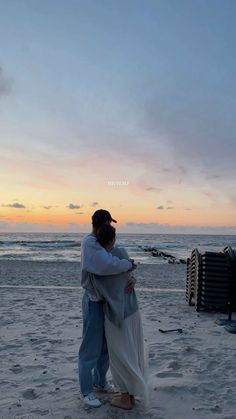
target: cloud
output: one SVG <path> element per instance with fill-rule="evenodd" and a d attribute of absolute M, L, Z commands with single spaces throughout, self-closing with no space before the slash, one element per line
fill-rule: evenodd
<path fill-rule="evenodd" d="M 164 207 L 164 205 L 161 205 L 155 208 L 159 210 L 164 210 L 164 209 L 168 210 L 175 209 L 173 208 L 175 207 L 171 206 Z"/>
<path fill-rule="evenodd" d="M 229 198 L 230 205 L 234 207 L 236 207 L 236 195 L 231 195 Z"/>
<path fill-rule="evenodd" d="M 4 230 L 4 232 L 11 232 L 15 233 L 19 232 L 46 232 L 65 233 L 69 232 L 84 233 L 89 233 L 91 230 L 91 225 L 89 224 L 70 223 L 63 225 L 59 224 L 47 223 L 23 222 L 8 222 L 0 220 L 0 229 Z"/>
<path fill-rule="evenodd" d="M 70 203 L 67 207 L 67 208 L 72 209 L 72 210 L 81 208 L 81 206 L 76 204 Z"/>
<path fill-rule="evenodd" d="M 42 224 L 38 223 L 19 222 L 13 222 L 11 223 L 9 222 L 6 227 L 8 232 L 41 232 L 42 230 Z"/>
<path fill-rule="evenodd" d="M 119 230 L 120 233 L 130 233 L 137 234 L 141 233 L 152 234 L 223 234 L 236 235 L 236 226 L 205 226 L 183 225 L 179 225 L 161 224 L 156 222 L 148 223 L 127 222 L 126 224 L 120 225 Z M 91 224 L 82 224 L 73 222 L 63 225 L 48 223 L 40 224 L 42 223 L 18 222 L 7 222 L 3 220 L 0 220 L 0 229 L 4 230 L 4 232 L 50 232 L 67 233 L 65 232 L 87 233 L 91 231 Z"/>
<path fill-rule="evenodd" d="M 146 86 L 144 99 L 141 91 L 139 92 L 140 110 L 143 115 L 143 127 L 145 132 L 157 142 L 162 141 L 169 151 L 174 163 L 174 170 L 178 176 L 185 176 L 188 172 L 193 173 L 197 168 L 201 168 L 208 173 L 205 180 L 217 180 L 223 168 L 230 172 L 236 173 L 234 158 L 236 151 L 235 133 L 236 129 L 233 103 L 236 91 L 235 86 L 232 87 L 232 91 L 228 94 L 228 87 L 218 83 L 215 78 L 207 80 L 208 76 L 205 73 L 200 81 L 188 89 L 189 80 L 185 80 L 185 89 L 179 79 L 172 88 L 156 86 L 156 92 L 151 84 Z"/>
<path fill-rule="evenodd" d="M 222 177 L 218 174 L 203 172 L 204 175 L 206 180 L 217 180 L 221 178 Z"/>
<path fill-rule="evenodd" d="M 145 173 L 140 175 L 139 173 L 137 177 L 137 178 L 131 182 L 129 182 L 129 187 L 132 192 L 134 192 L 139 193 L 141 189 L 144 192 L 152 192 L 161 193 L 163 189 L 152 185 L 149 179 L 149 175 L 145 170 Z"/>
<path fill-rule="evenodd" d="M 8 227 L 9 225 L 9 223 L 3 220 L 4 221 L 0 220 L 0 228 L 2 229 L 3 228 L 4 229 Z"/>
<path fill-rule="evenodd" d="M 76 212 L 76 214 L 80 215 L 84 214 L 84 212 Z"/>
<path fill-rule="evenodd" d="M 147 233 L 147 232 L 155 234 L 214 234 L 223 234 L 236 235 L 236 226 L 205 226 L 183 225 L 174 225 L 155 223 L 143 223 L 127 222 L 120 230 L 121 232 L 128 233 Z"/>
<path fill-rule="evenodd" d="M 1 66 L 0 67 L 0 97 L 6 95 L 10 94 L 12 91 L 12 80 L 8 77 L 5 74 Z"/>
<path fill-rule="evenodd" d="M 91 203 L 91 207 L 95 207 L 99 205 L 99 204 L 100 203 L 95 201 Z"/>
<path fill-rule="evenodd" d="M 67 225 L 67 230 L 76 232 L 80 232 L 81 228 L 81 225 L 78 223 L 73 222 L 69 222 Z"/>
<path fill-rule="evenodd" d="M 49 210 L 53 208 L 57 208 L 60 206 L 56 205 L 46 205 L 41 207 L 47 210 Z"/>
<path fill-rule="evenodd" d="M 26 208 L 24 205 L 17 202 L 16 202 L 12 204 L 4 204 L 1 206 L 5 207 L 18 208 L 16 209 L 21 208 Z"/>
<path fill-rule="evenodd" d="M 177 171 L 179 175 L 186 175 L 187 173 L 187 172 L 186 168 L 181 165 L 180 165 L 178 166 L 177 167 Z"/>

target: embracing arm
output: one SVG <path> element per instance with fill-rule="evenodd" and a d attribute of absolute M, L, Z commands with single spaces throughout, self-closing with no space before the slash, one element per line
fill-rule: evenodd
<path fill-rule="evenodd" d="M 83 252 L 85 257 L 84 258 L 84 264 L 83 269 L 89 272 L 99 275 L 113 275 L 128 271 L 132 269 L 132 263 L 128 260 L 124 259 L 120 259 L 105 250 L 97 241 L 95 237 L 90 236 L 84 244 Z"/>
<path fill-rule="evenodd" d="M 118 274 L 123 272 L 127 272 L 128 270 L 132 269 L 132 263 L 129 261 L 125 259 L 120 259 L 117 257 L 112 255 L 104 249 L 103 248 L 99 250 L 96 251 L 91 259 L 93 272 L 94 273 L 98 275 L 111 275 Z"/>

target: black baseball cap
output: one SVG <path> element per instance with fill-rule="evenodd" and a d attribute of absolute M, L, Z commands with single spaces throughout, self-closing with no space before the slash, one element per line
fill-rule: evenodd
<path fill-rule="evenodd" d="M 95 212 L 92 216 L 92 224 L 95 225 L 102 225 L 102 224 L 107 222 L 108 221 L 116 223 L 118 222 L 110 216 L 112 215 L 107 210 L 103 209 L 100 209 L 96 211 Z"/>

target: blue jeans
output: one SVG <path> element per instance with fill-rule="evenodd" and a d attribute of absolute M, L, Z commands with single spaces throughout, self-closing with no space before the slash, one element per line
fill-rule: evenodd
<path fill-rule="evenodd" d="M 93 391 L 93 385 L 105 386 L 106 382 L 106 376 L 109 366 L 109 358 L 104 328 L 104 322 L 103 301 L 96 302 L 90 301 L 86 293 L 85 292 L 82 302 L 83 326 L 83 333 L 82 342 L 79 351 L 78 361 L 79 369 L 79 380 L 81 392 L 84 397 Z"/>

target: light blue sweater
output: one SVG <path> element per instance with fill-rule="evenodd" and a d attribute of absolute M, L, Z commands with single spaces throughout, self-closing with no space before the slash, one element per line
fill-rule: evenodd
<path fill-rule="evenodd" d="M 113 324 L 118 327 L 122 327 L 124 320 L 138 310 L 138 304 L 134 288 L 132 291 L 125 293 L 125 288 L 129 279 L 130 272 L 126 272 L 114 275 L 96 275 L 83 270 L 82 272 L 82 276 L 87 284 L 93 287 L 93 289 L 96 293 L 97 298 L 104 300 L 104 313 Z M 116 256 L 122 260 L 124 258 L 128 259 L 129 256 L 125 250 L 121 248 L 116 247 L 110 252 L 115 256 Z"/>
<path fill-rule="evenodd" d="M 81 246 L 81 269 L 82 273 L 81 278 L 81 283 L 82 287 L 88 290 L 96 296 L 96 292 L 93 285 L 88 275 L 84 275 L 83 272 L 88 272 L 93 274 L 105 276 L 106 275 L 114 275 L 122 273 L 132 269 L 132 263 L 128 260 L 124 258 L 122 259 L 116 256 L 114 256 L 99 244 L 97 240 L 95 235 L 92 233 L 83 238 Z"/>

